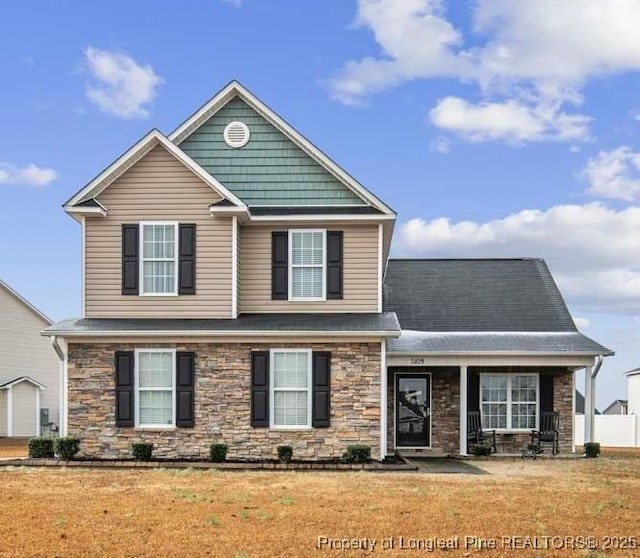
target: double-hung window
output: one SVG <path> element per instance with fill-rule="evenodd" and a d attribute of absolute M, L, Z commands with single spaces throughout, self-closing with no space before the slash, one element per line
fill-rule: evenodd
<path fill-rule="evenodd" d="M 136 408 L 136 426 L 145 427 L 170 427 L 175 425 L 175 363 L 176 355 L 175 350 L 159 349 L 138 349 L 135 354 L 135 380 L 136 392 L 135 396 Z"/>
<path fill-rule="evenodd" d="M 281 428 L 302 428 L 311 427 L 311 383 L 312 354 L 311 350 L 273 349 L 271 353 L 270 395 L 271 403 L 270 423 L 272 427 Z"/>
<path fill-rule="evenodd" d="M 481 409 L 483 427 L 487 429 L 520 430 L 536 429 L 537 423 L 539 394 L 539 374 L 480 374 L 480 385 Z"/>
<path fill-rule="evenodd" d="M 326 230 L 289 230 L 289 300 L 321 301 L 326 299 Z"/>
<path fill-rule="evenodd" d="M 141 230 L 140 236 L 142 260 L 140 268 L 141 278 L 140 283 L 142 287 L 141 294 L 146 295 L 177 295 L 178 273 L 177 256 L 178 228 L 177 223 L 144 222 L 140 224 Z"/>

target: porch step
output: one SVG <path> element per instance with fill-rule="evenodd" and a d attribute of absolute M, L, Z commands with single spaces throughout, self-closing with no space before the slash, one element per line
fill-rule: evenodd
<path fill-rule="evenodd" d="M 440 451 L 428 449 L 406 449 L 401 450 L 396 450 L 400 455 L 408 459 L 414 458 L 429 457 L 447 457 L 448 454 Z"/>

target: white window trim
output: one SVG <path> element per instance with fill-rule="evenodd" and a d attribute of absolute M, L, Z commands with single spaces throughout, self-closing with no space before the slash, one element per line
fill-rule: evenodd
<path fill-rule="evenodd" d="M 159 296 L 163 297 L 170 296 L 178 296 L 179 257 L 178 251 L 179 247 L 179 223 L 174 221 L 141 221 L 139 224 L 139 290 L 140 296 Z M 174 226 L 174 287 L 172 292 L 165 293 L 144 292 L 144 265 L 145 261 L 144 254 L 144 227 L 149 225 Z M 152 257 L 149 261 L 155 260 Z"/>
<path fill-rule="evenodd" d="M 288 300 L 294 302 L 303 302 L 326 301 L 326 292 L 327 284 L 326 276 L 327 254 L 326 229 L 288 229 Z M 294 233 L 322 233 L 323 245 L 322 250 L 323 254 L 322 269 L 322 297 L 294 297 L 292 293 L 293 274 L 292 271 L 293 267 L 292 258 L 292 237 Z M 299 265 L 295 267 L 315 267 L 313 266 L 301 266 Z"/>
<path fill-rule="evenodd" d="M 176 425 L 176 349 L 168 348 L 149 348 L 147 349 L 135 349 L 134 356 L 134 396 L 135 402 L 134 407 L 134 422 L 135 428 L 144 429 L 174 429 Z M 168 353 L 172 354 L 172 371 L 171 375 L 172 381 L 172 424 L 140 424 L 139 415 L 140 398 L 139 395 L 140 391 L 139 382 L 139 355 L 148 353 Z M 169 391 L 165 388 L 144 388 L 145 391 Z"/>
<path fill-rule="evenodd" d="M 299 348 L 294 349 L 290 348 L 270 349 L 269 378 L 269 424 L 271 429 L 284 430 L 307 430 L 312 428 L 312 400 L 313 396 L 312 373 L 312 350 Z M 307 393 L 307 425 L 275 425 L 274 417 L 275 415 L 274 395 L 275 391 L 275 374 L 274 359 L 276 353 L 303 353 L 307 355 L 308 368 Z M 304 391 L 299 388 L 278 388 L 278 391 Z"/>
<path fill-rule="evenodd" d="M 482 395 L 483 389 L 483 384 L 482 379 L 485 377 L 507 377 L 507 401 L 502 403 L 506 403 L 507 407 L 507 428 L 487 428 L 487 430 L 494 430 L 498 433 L 529 433 L 532 428 L 511 428 L 512 420 L 512 380 L 514 376 L 523 377 L 536 377 L 536 405 L 535 424 L 534 429 L 539 429 L 540 411 L 540 373 L 480 373 L 479 405 L 481 414 L 481 424 L 483 421 L 483 399 Z"/>

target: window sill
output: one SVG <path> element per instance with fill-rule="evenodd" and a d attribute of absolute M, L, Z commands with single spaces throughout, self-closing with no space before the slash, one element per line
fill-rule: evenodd
<path fill-rule="evenodd" d="M 177 297 L 180 295 L 177 293 L 140 293 L 139 296 L 142 297 Z"/>
<path fill-rule="evenodd" d="M 313 426 L 276 426 L 272 425 L 268 428 L 271 430 L 280 431 L 287 431 L 291 432 L 300 431 L 308 431 L 313 430 Z"/>
<path fill-rule="evenodd" d="M 136 426 L 133 431 L 156 432 L 168 432 L 177 430 L 177 426 Z"/>

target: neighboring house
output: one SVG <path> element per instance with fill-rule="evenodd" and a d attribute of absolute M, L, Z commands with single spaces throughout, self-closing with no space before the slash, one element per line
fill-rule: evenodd
<path fill-rule="evenodd" d="M 627 378 L 628 414 L 640 415 L 640 368 L 636 368 L 626 373 Z"/>
<path fill-rule="evenodd" d="M 616 399 L 603 411 L 602 415 L 624 415 L 628 414 L 627 409 L 628 411 L 628 404 L 627 400 Z"/>
<path fill-rule="evenodd" d="M 585 414 L 585 398 L 580 391 L 576 389 L 575 392 L 575 413 L 581 415 Z M 595 408 L 595 414 L 599 415 L 601 414 L 599 410 Z"/>
<path fill-rule="evenodd" d="M 52 322 L 41 312 L 0 279 L 0 437 L 30 437 L 49 433 L 59 425 L 60 362 L 49 340 L 39 334 L 46 327 L 51 326 Z"/>
<path fill-rule="evenodd" d="M 112 457 L 128 455 L 133 440 L 153 442 L 157 456 L 203 457 L 212 441 L 228 442 L 230 458 L 274 458 L 278 444 L 293 444 L 295 458 L 339 458 L 349 444 L 369 444 L 375 459 L 410 448 L 440 453 L 467 454 L 467 411 L 480 410 L 486 427 L 499 429 L 501 451 L 523 447 L 544 411 L 555 410 L 561 414 L 561 450 L 572 450 L 573 370 L 591 367 L 611 352 L 578 332 L 543 261 L 536 259 L 478 260 L 388 260 L 396 214 L 236 81 L 231 83 L 168 136 L 154 129 L 75 195 L 63 206 L 82 226 L 83 317 L 58 323 L 45 331 L 63 356 L 65 393 L 63 432 L 81 438 L 83 455 Z"/>

